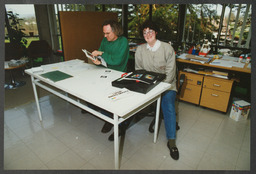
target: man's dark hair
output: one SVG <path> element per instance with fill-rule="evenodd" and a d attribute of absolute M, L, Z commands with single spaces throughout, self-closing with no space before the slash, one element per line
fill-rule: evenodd
<path fill-rule="evenodd" d="M 123 30 L 121 24 L 114 20 L 106 20 L 102 25 L 102 27 L 108 25 L 110 25 L 112 30 L 118 37 L 122 35 L 123 34 Z"/>

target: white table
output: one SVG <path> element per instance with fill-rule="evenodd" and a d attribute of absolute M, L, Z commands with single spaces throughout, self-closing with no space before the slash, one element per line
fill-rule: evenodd
<path fill-rule="evenodd" d="M 64 62 L 46 65 L 42 65 L 43 72 L 34 72 L 32 68 L 24 71 L 31 76 L 31 79 L 40 121 L 42 121 L 41 112 L 36 87 L 36 85 L 77 106 L 110 123 L 114 124 L 114 147 L 115 169 L 119 169 L 119 148 L 118 129 L 118 125 L 136 113 L 157 100 L 156 119 L 154 137 L 154 142 L 156 142 L 158 128 L 161 94 L 170 88 L 170 84 L 162 82 L 159 84 L 146 94 L 129 91 L 127 95 L 117 100 L 113 100 L 108 97 L 115 92 L 122 90 L 111 85 L 112 81 L 120 77 L 124 73 L 117 71 L 108 69 L 103 67 L 85 63 L 81 60 L 76 59 Z M 39 75 L 51 71 L 58 70 L 74 76 L 60 81 L 54 82 Z M 84 104 L 79 100 L 84 100 L 110 112 L 113 113 L 113 118 L 108 117 L 99 112 L 94 110 Z M 77 97 L 77 100 L 68 96 L 70 95 Z M 63 92 L 59 92 L 60 89 Z"/>

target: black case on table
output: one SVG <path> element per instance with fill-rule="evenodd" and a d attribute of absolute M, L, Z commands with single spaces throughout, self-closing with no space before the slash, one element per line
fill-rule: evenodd
<path fill-rule="evenodd" d="M 133 72 L 129 75 L 128 76 L 119 78 L 113 81 L 112 82 L 112 86 L 118 87 L 121 88 L 126 88 L 132 91 L 133 91 L 146 94 L 148 92 L 152 89 L 158 84 L 165 79 L 166 75 L 149 71 L 141 70 L 137 70 Z"/>

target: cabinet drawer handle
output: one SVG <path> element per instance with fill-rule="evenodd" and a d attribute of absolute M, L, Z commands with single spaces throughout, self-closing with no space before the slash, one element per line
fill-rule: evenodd
<path fill-rule="evenodd" d="M 216 94 L 211 94 L 212 96 L 216 97 L 220 96 Z"/>
<path fill-rule="evenodd" d="M 192 79 L 188 79 L 186 80 L 193 81 L 193 79 Z"/>
<path fill-rule="evenodd" d="M 213 86 L 218 87 L 222 86 L 218 84 L 213 84 Z"/>
<path fill-rule="evenodd" d="M 193 90 L 190 88 L 186 88 L 186 90 Z"/>

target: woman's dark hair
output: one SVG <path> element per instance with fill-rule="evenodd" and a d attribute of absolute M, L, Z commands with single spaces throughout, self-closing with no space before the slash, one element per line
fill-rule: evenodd
<path fill-rule="evenodd" d="M 154 30 L 156 32 L 160 31 L 159 30 L 159 29 L 155 22 L 154 22 L 150 20 L 146 20 L 140 27 L 140 31 L 142 36 L 143 36 L 143 30 L 147 28 Z"/>
<path fill-rule="evenodd" d="M 112 30 L 118 37 L 122 35 L 123 34 L 123 30 L 121 24 L 116 21 L 112 20 L 106 20 L 102 25 L 102 27 L 107 25 L 111 25 L 110 26 Z"/>

